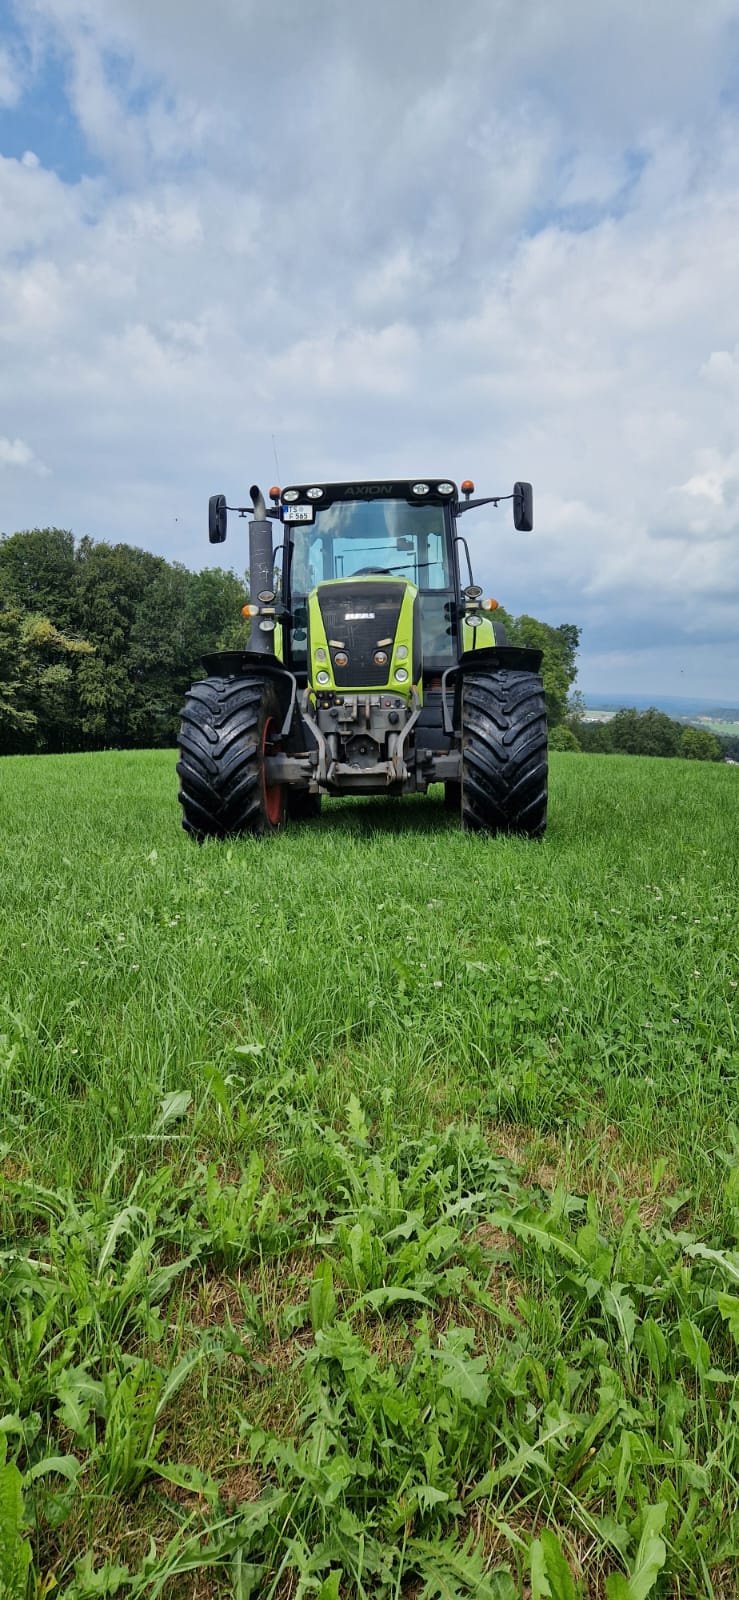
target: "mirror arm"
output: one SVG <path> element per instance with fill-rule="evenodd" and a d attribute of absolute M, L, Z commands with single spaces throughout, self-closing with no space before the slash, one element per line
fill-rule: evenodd
<path fill-rule="evenodd" d="M 237 512 L 240 517 L 253 517 L 253 507 L 233 506 L 226 506 L 227 511 Z M 271 509 L 265 509 L 265 517 L 279 522 L 281 519 L 281 514 L 279 509 Z"/>
<path fill-rule="evenodd" d="M 457 516 L 471 509 L 489 504 L 497 505 L 504 500 L 514 499 L 512 493 L 511 495 L 469 499 L 461 503 L 457 503 L 455 516 Z"/>

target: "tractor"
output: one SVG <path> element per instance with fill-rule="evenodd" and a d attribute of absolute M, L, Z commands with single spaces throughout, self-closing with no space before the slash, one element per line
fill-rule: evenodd
<path fill-rule="evenodd" d="M 545 831 L 547 798 L 547 731 L 540 651 L 512 646 L 494 613 L 498 605 L 473 580 L 468 543 L 458 530 L 459 518 L 476 507 L 511 499 L 516 530 L 534 528 L 531 484 L 517 481 L 511 494 L 474 499 L 474 483 L 443 479 L 308 483 L 269 490 L 270 507 L 256 484 L 250 489 L 251 506 L 227 506 L 224 494 L 210 497 L 208 534 L 212 544 L 224 542 L 229 510 L 249 519 L 249 644 L 203 657 L 206 677 L 191 687 L 182 713 L 178 766 L 184 829 L 197 841 L 240 834 L 267 835 L 289 822 L 318 817 L 323 796 L 406 796 L 443 783 L 445 801 L 468 831 L 539 838 Z"/>

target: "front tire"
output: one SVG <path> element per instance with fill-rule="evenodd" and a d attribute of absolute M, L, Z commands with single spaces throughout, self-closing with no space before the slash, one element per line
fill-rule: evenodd
<path fill-rule="evenodd" d="M 546 827 L 547 805 L 547 725 L 543 687 L 538 673 L 502 669 L 495 673 L 465 673 L 462 689 L 462 826 L 469 831 L 517 834 L 533 838 L 542 837 Z"/>
<path fill-rule="evenodd" d="M 283 825 L 286 810 L 284 785 L 267 785 L 265 762 L 277 745 L 282 719 L 279 699 L 272 680 L 256 675 L 243 678 L 210 678 L 193 685 L 186 698 L 179 735 L 180 759 L 176 767 L 180 780 L 179 800 L 183 808 L 183 828 L 196 839 L 223 838 L 238 834 L 262 835 L 275 832 Z"/>

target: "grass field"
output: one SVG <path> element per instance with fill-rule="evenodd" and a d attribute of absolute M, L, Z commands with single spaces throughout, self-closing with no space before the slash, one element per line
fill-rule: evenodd
<path fill-rule="evenodd" d="M 441 1597 L 485 1600 L 736 1596 L 739 1555 L 739 933 L 739 783 L 732 767 L 611 757 L 554 758 L 549 832 L 544 845 L 461 836 L 438 801 L 328 803 L 322 820 L 272 839 L 195 848 L 180 831 L 172 753 L 5 759 L 0 765 L 0 1206 L 0 1597 L 77 1596 Z"/>
<path fill-rule="evenodd" d="M 726 736 L 730 736 L 739 734 L 739 718 L 730 720 L 726 719 L 718 719 L 696 718 L 694 726 L 704 727 L 718 734 Z"/>

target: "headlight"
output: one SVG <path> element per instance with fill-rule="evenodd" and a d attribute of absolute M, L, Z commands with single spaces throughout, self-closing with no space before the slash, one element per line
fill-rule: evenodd
<path fill-rule="evenodd" d="M 312 487 L 307 490 L 307 498 L 311 500 L 315 500 L 322 497 L 324 492 L 321 487 L 315 486 L 317 487 Z"/>
<path fill-rule="evenodd" d="M 454 492 L 454 487 L 453 483 L 444 481 L 438 484 L 437 488 L 437 492 L 446 495 Z"/>
<path fill-rule="evenodd" d="M 314 657 L 317 662 L 325 662 L 327 658 L 326 650 L 322 647 L 317 647 L 314 652 Z"/>
<path fill-rule="evenodd" d="M 378 666 L 383 666 L 386 664 L 388 659 L 387 652 L 383 650 L 376 650 L 373 656 L 373 663 Z"/>
<path fill-rule="evenodd" d="M 395 655 L 397 661 L 402 661 L 408 658 L 408 647 L 404 645 L 400 645 L 396 648 Z"/>
<path fill-rule="evenodd" d="M 334 657 L 334 662 L 336 666 L 343 668 L 348 665 L 348 655 L 342 651 L 338 651 Z"/>
<path fill-rule="evenodd" d="M 330 684 L 330 674 L 324 670 L 319 670 L 316 674 L 316 683 L 323 686 Z"/>
<path fill-rule="evenodd" d="M 412 486 L 412 491 L 414 495 L 426 495 L 429 491 L 429 485 L 420 481 Z"/>
<path fill-rule="evenodd" d="M 474 628 L 481 626 L 484 619 L 477 614 L 473 614 L 465 616 L 464 621 L 467 626 Z"/>
<path fill-rule="evenodd" d="M 289 489 L 282 494 L 283 502 L 292 503 L 298 500 L 299 496 L 299 491 L 295 489 Z"/>
<path fill-rule="evenodd" d="M 396 669 L 394 674 L 395 678 L 398 682 L 405 683 L 408 679 L 408 671 L 404 668 L 401 667 Z"/>

